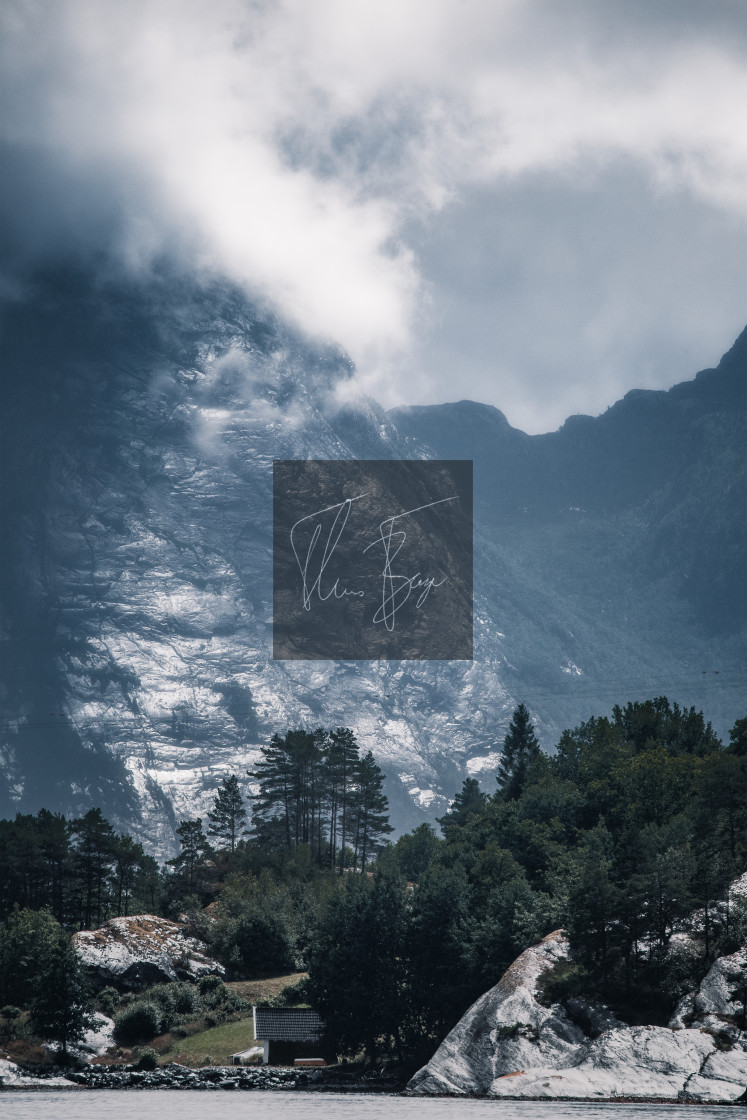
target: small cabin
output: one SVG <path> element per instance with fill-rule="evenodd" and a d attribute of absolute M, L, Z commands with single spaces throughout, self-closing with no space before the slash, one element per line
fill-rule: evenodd
<path fill-rule="evenodd" d="M 253 1009 L 254 1031 L 255 1039 L 263 1042 L 263 1064 L 292 1065 L 297 1062 L 311 1065 L 310 1059 L 315 1059 L 314 1064 L 322 1064 L 324 1053 L 324 1024 L 316 1012 L 307 1008 L 279 1008 L 259 1007 L 255 1005 Z"/>

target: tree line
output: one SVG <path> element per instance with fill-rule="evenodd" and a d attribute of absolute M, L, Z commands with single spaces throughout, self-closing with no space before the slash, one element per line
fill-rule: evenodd
<path fill-rule="evenodd" d="M 236 774 L 224 778 L 206 818 L 179 822 L 180 852 L 161 872 L 138 862 L 131 882 L 119 867 L 106 823 L 94 809 L 87 827 L 45 813 L 1 823 L 3 906 L 50 905 L 71 928 L 133 905 L 172 917 L 188 910 L 192 928 L 236 976 L 276 975 L 293 970 L 308 970 L 308 977 L 290 996 L 319 1010 L 340 1053 L 393 1054 L 415 1064 L 425 1059 L 473 1000 L 493 985 L 521 951 L 558 927 L 569 931 L 574 960 L 546 979 L 548 1000 L 583 994 L 609 1003 L 629 1022 L 666 1022 L 679 996 L 696 985 L 716 955 L 731 951 L 747 938 L 747 912 L 728 886 L 747 869 L 747 719 L 737 721 L 725 746 L 700 713 L 660 698 L 625 705 L 563 733 L 552 756 L 541 752 L 527 707 L 518 705 L 506 734 L 493 792 L 467 778 L 435 828 L 425 823 L 391 843 L 380 769 L 358 750 L 350 729 L 289 732 L 272 740 L 249 775 L 251 819 Z M 16 983 L 20 946 L 42 918 L 16 909 L 0 929 L 0 993 Z M 151 889 L 154 906 L 140 905 Z"/>
<path fill-rule="evenodd" d="M 60 923 L 77 929 L 94 928 L 112 916 L 152 909 L 160 904 L 159 869 L 156 860 L 145 852 L 141 844 L 128 835 L 118 833 L 97 807 L 78 818 L 68 819 L 63 815 L 43 809 L 36 814 L 18 814 L 14 820 L 0 820 L 0 920 L 8 917 L 15 907 L 37 910 L 46 906 Z"/>
<path fill-rule="evenodd" d="M 245 800 L 236 774 L 224 778 L 206 815 L 207 829 L 202 818 L 180 820 L 176 830 L 180 851 L 162 869 L 133 837 L 117 832 L 97 807 L 74 819 L 42 809 L 36 814 L 18 814 L 14 820 L 0 820 L 0 921 L 17 907 L 37 910 L 46 906 L 58 922 L 72 929 L 96 928 L 109 918 L 143 911 L 175 915 L 187 906 L 211 901 L 220 881 L 232 867 L 261 869 L 304 845 L 315 867 L 342 870 L 346 866 L 363 869 L 377 856 L 391 830 L 382 774 L 370 751 L 362 754 L 351 729 L 319 730 L 290 730 L 283 736 L 275 735 L 264 749 L 257 767 L 246 775 L 258 790 Z M 247 800 L 252 805 L 251 828 L 247 827 Z"/>
<path fill-rule="evenodd" d="M 521 951 L 559 927 L 569 931 L 573 960 L 545 979 L 547 1001 L 581 995 L 607 1003 L 631 1023 L 666 1023 L 680 995 L 696 987 L 717 955 L 728 954 L 747 941 L 747 904 L 730 893 L 730 884 L 747 869 L 747 718 L 736 722 L 726 748 L 700 714 L 659 698 L 614 708 L 611 716 L 591 719 L 563 733 L 553 757 L 541 752 L 526 707 L 515 710 L 492 794 L 468 778 L 440 823 L 441 837 L 427 823 L 398 839 L 379 859 L 373 882 L 349 877 L 331 899 L 311 939 L 305 995 L 325 1018 L 344 1049 L 401 1052 L 423 1061 L 476 998 L 495 984 Z"/>

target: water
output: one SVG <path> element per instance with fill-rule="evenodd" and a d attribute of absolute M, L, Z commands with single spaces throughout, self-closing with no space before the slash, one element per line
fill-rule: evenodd
<path fill-rule="evenodd" d="M 633 1104 L 587 1104 L 556 1102 L 520 1102 L 431 1098 L 408 1098 L 384 1095 L 372 1096 L 357 1094 L 336 1095 L 298 1092 L 226 1091 L 197 1092 L 165 1090 L 107 1091 L 10 1091 L 0 1095 L 0 1114 L 4 1120 L 121 1120 L 134 1116 L 139 1120 L 240 1120 L 351 1120 L 488 1120 L 536 1120 L 726 1120 L 723 1109 L 718 1106 L 700 1106 L 694 1111 L 692 1106 Z"/>

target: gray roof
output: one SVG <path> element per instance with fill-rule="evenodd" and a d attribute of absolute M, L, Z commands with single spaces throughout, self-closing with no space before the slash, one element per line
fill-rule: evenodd
<path fill-rule="evenodd" d="M 255 1007 L 255 1037 L 268 1041 L 284 1041 L 295 1042 L 319 1040 L 323 1033 L 324 1025 L 318 1014 L 311 1009 L 299 1008 L 279 1008 Z"/>

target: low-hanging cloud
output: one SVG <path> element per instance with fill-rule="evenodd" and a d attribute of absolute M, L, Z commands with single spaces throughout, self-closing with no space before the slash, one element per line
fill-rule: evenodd
<path fill-rule="evenodd" d="M 681 192 L 747 225 L 747 136 L 742 119 L 747 90 L 741 5 L 726 0 L 610 5 L 571 0 L 264 0 L 19 0 L 4 5 L 2 59 L 6 85 L 2 139 L 9 157 L 10 230 L 6 235 L 16 261 L 37 260 L 52 251 L 104 249 L 128 268 L 145 268 L 161 253 L 180 254 L 191 266 L 224 272 L 272 302 L 306 331 L 341 342 L 358 364 L 364 382 L 390 402 L 399 396 L 386 371 L 404 369 L 416 334 L 428 331 L 434 291 L 410 232 L 434 222 L 462 196 L 549 174 L 567 187 L 625 160 L 644 176 L 654 197 Z"/>

